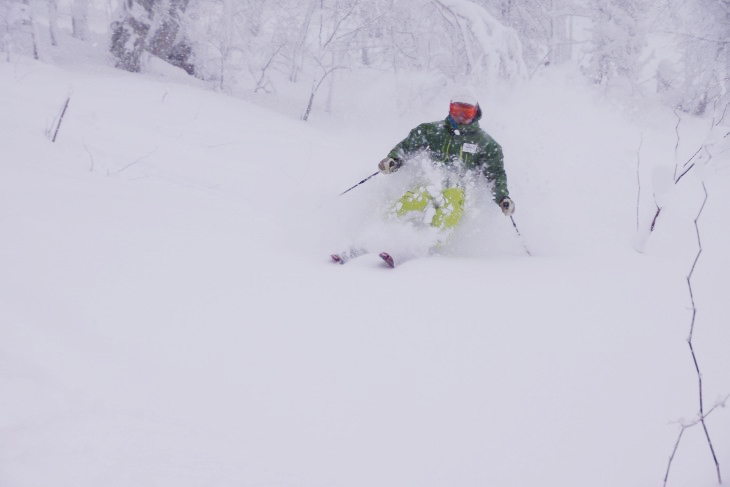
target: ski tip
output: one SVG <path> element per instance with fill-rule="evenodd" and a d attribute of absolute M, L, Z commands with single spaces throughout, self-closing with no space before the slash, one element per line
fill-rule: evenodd
<path fill-rule="evenodd" d="M 381 252 L 379 255 L 380 257 L 385 263 L 388 267 L 393 268 L 395 267 L 393 259 L 391 255 L 386 252 Z"/>

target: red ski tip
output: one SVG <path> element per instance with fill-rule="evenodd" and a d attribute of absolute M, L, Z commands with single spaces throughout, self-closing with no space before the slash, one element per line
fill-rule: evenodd
<path fill-rule="evenodd" d="M 387 252 L 383 252 L 379 254 L 380 258 L 385 262 L 385 264 L 391 268 L 394 268 L 394 262 L 392 256 L 390 256 Z"/>

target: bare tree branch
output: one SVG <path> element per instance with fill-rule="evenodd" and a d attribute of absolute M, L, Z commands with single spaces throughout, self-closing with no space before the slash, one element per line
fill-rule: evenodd
<path fill-rule="evenodd" d="M 670 456 L 669 460 L 665 474 L 664 481 L 663 485 L 666 487 L 667 482 L 669 477 L 670 469 L 679 446 L 682 437 L 687 427 L 682 426 L 680 432 L 676 441 L 672 452 Z"/>
<path fill-rule="evenodd" d="M 91 152 L 88 148 L 85 142 L 84 142 L 83 146 L 89 156 L 91 163 L 89 170 L 91 172 L 93 172 L 95 164 L 94 157 L 93 159 L 93 155 Z"/>
<path fill-rule="evenodd" d="M 674 112 L 677 117 L 677 123 L 675 127 L 676 142 L 675 145 L 675 165 L 674 178 L 676 182 L 677 175 L 677 154 L 680 143 L 681 137 L 680 139 L 679 128 L 682 120 L 675 108 Z"/>
<path fill-rule="evenodd" d="M 643 132 L 642 130 L 639 146 L 637 150 L 637 165 L 636 169 L 638 190 L 637 193 L 636 219 L 637 232 L 639 229 L 639 210 L 641 195 L 641 180 L 639 171 L 641 163 L 641 149 L 643 145 Z"/>
<path fill-rule="evenodd" d="M 157 151 L 157 148 L 156 148 L 147 154 L 128 164 L 113 172 L 113 174 L 118 174 L 124 171 L 130 167 L 139 163 L 153 154 Z"/>
<path fill-rule="evenodd" d="M 686 168 L 678 177 L 677 173 L 679 165 L 676 159 L 676 154 L 677 154 L 681 139 L 679 133 L 679 126 L 681 122 L 681 118 L 676 111 L 674 112 L 678 119 L 675 129 L 676 136 L 675 151 L 674 185 L 677 185 L 686 174 L 695 167 L 696 162 L 692 162 L 698 154 L 704 149 L 708 154 L 708 160 L 713 157 L 708 151 L 706 145 L 702 145 L 681 167 Z M 656 205 L 656 212 L 650 226 L 650 232 L 653 232 L 657 221 L 662 209 L 657 203 Z"/>
<path fill-rule="evenodd" d="M 704 197 L 702 203 L 694 220 L 695 231 L 697 239 L 698 249 L 689 272 L 686 278 L 691 304 L 692 313 L 689 334 L 687 340 L 697 377 L 698 381 L 698 391 L 699 409 L 698 420 L 690 424 L 686 424 L 682 425 L 679 435 L 675 444 L 667 466 L 664 481 L 665 487 L 669 476 L 670 469 L 685 429 L 701 424 L 705 436 L 715 465 L 716 472 L 718 483 L 722 485 L 722 479 L 720 466 L 705 420 L 708 415 L 718 407 L 717 404 L 706 413 L 704 409 L 704 397 L 702 375 L 693 343 L 693 338 L 697 315 L 697 309 L 692 282 L 692 278 L 703 250 L 701 237 L 701 233 L 699 227 L 699 220 L 707 203 L 708 195 L 706 185 L 702 182 Z M 728 398 L 721 403 L 723 407 Z"/>
<path fill-rule="evenodd" d="M 70 97 L 67 97 L 67 98 L 63 107 L 60 114 L 57 125 L 56 124 L 55 130 L 53 134 L 52 141 L 53 142 L 55 143 L 58 133 L 70 101 Z"/>
<path fill-rule="evenodd" d="M 704 424 L 704 420 L 719 407 L 726 407 L 728 400 L 730 400 L 730 394 L 721 401 L 716 404 L 707 412 L 696 420 L 690 423 L 680 424 L 680 431 L 669 459 L 664 479 L 664 486 L 666 486 L 668 479 L 671 466 L 684 433 L 687 429 L 702 423 Z"/>

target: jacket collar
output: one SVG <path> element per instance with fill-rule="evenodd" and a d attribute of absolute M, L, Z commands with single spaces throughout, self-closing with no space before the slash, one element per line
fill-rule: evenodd
<path fill-rule="evenodd" d="M 479 129 L 479 125 L 478 121 L 480 117 L 481 113 L 479 113 L 472 123 L 468 124 L 457 124 L 451 115 L 447 116 L 445 120 L 445 124 L 447 128 L 452 135 L 464 135 L 475 132 Z"/>

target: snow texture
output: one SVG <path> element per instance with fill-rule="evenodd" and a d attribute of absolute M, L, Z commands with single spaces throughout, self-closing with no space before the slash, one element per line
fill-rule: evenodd
<path fill-rule="evenodd" d="M 442 255 L 409 261 L 393 270 L 385 269 L 376 252 L 404 244 L 394 223 L 383 222 L 383 212 L 411 182 L 407 172 L 377 176 L 342 197 L 336 195 L 376 170 L 377 162 L 412 128 L 415 116 L 394 114 L 373 125 L 366 110 L 359 116 L 317 115 L 308 124 L 249 102 L 216 94 L 152 62 L 140 76 L 85 62 L 46 64 L 19 57 L 0 64 L 0 224 L 0 484 L 10 487 L 364 486 L 660 487 L 681 426 L 698 418 L 697 378 L 686 342 L 692 317 L 687 278 L 698 251 L 695 222 L 703 200 L 702 182 L 709 195 L 698 222 L 703 250 L 691 279 L 697 311 L 693 341 L 702 371 L 705 412 L 730 394 L 729 256 L 730 164 L 726 127 L 711 129 L 706 120 L 683 119 L 677 145 L 674 113 L 650 104 L 632 117 L 556 70 L 493 91 L 475 90 L 485 114 L 481 126 L 501 143 L 521 237 L 490 199 L 477 191 L 461 228 Z M 686 429 L 672 464 L 668 486 L 717 486 L 715 468 L 701 427 Z M 706 421 L 724 476 L 730 478 L 730 411 L 718 407 Z M 365 236 L 379 240 L 380 247 L 344 266 L 330 264 L 328 255 Z M 707 156 L 678 183 L 667 180 L 667 167 L 681 167 L 704 144 Z M 444 117 L 451 93 L 444 92 L 422 108 L 429 122 Z M 54 144 L 48 136 L 69 93 L 71 100 Z M 648 232 L 657 202 L 663 207 L 653 232 Z M 377 93 L 343 94 L 364 101 Z"/>

